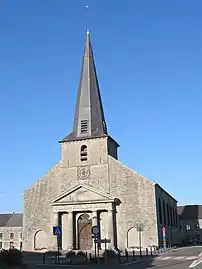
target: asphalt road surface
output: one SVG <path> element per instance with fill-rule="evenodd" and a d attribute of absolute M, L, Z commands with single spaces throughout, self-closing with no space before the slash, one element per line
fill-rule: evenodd
<path fill-rule="evenodd" d="M 189 247 L 177 249 L 173 251 L 164 253 L 165 254 L 160 255 L 152 260 L 148 261 L 145 261 L 141 263 L 128 265 L 128 269 L 158 269 L 156 268 L 161 269 L 161 268 L 166 269 L 186 269 L 191 268 L 202 269 L 202 246 L 196 246 L 192 247 Z"/>
<path fill-rule="evenodd" d="M 106 267 L 104 266 L 97 266 L 93 265 L 89 266 L 64 266 L 60 266 L 52 264 L 52 266 L 48 265 L 49 264 L 43 265 L 29 264 L 28 269 L 46 269 L 51 268 L 56 269 L 67 268 L 71 269 L 75 268 L 80 269 L 86 269 L 90 268 L 94 269 L 97 268 L 102 269 L 106 268 L 113 269 L 155 269 L 187 269 L 191 268 L 202 269 L 202 246 L 199 247 L 195 246 L 196 247 L 191 247 L 181 248 L 161 254 L 158 256 L 152 259 L 146 259 L 142 261 L 139 263 L 132 263 L 125 265 L 110 265 Z"/>

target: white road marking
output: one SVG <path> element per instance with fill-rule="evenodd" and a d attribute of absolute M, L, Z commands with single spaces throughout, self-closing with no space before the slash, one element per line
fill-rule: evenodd
<path fill-rule="evenodd" d="M 202 262 L 202 260 L 197 260 L 193 261 L 193 263 L 188 267 L 191 268 L 196 267 L 198 265 Z"/>
<path fill-rule="evenodd" d="M 186 258 L 184 256 L 181 256 L 177 257 L 173 257 L 174 260 L 180 260 Z"/>
<path fill-rule="evenodd" d="M 160 256 L 162 257 L 157 257 L 156 260 L 170 260 L 168 259 L 173 260 L 183 260 L 181 259 L 187 260 L 191 260 L 198 259 L 198 256 L 168 256 L 164 257 Z"/>
<path fill-rule="evenodd" d="M 202 252 L 198 255 L 198 259 L 194 260 L 190 266 L 188 267 L 191 268 L 195 267 L 201 263 L 202 263 L 202 258 L 199 258 L 202 256 Z"/>
<path fill-rule="evenodd" d="M 189 256 L 191 257 L 187 257 L 186 260 L 193 260 L 199 258 L 196 256 Z"/>

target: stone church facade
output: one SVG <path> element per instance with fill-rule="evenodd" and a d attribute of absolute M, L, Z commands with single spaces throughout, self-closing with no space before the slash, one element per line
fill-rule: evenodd
<path fill-rule="evenodd" d="M 57 246 L 56 236 L 53 235 L 53 226 L 60 225 L 62 229 L 62 236 L 59 242 L 60 248 L 64 250 L 73 249 L 90 250 L 94 247 L 91 231 L 92 226 L 97 225 L 100 229 L 100 238 L 112 239 L 108 246 L 110 248 L 128 249 L 139 247 L 141 238 L 141 247 L 158 246 L 162 244 L 162 226 L 166 226 L 168 244 L 176 244 L 178 239 L 178 225 L 176 211 L 177 201 L 157 184 L 152 182 L 123 164 L 119 161 L 117 150 L 119 145 L 108 133 L 104 115 L 89 33 L 87 34 L 80 81 L 72 133 L 60 141 L 61 151 L 61 160 L 24 193 L 23 234 L 23 249 L 29 251 L 43 249 L 54 250 Z M 142 233 L 138 232 L 137 225 L 142 225 L 143 229 Z"/>

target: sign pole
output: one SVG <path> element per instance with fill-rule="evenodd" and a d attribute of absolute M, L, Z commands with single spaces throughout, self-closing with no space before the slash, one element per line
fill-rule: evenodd
<path fill-rule="evenodd" d="M 99 264 L 99 244 L 97 242 L 97 246 L 98 256 L 98 266 Z"/>
<path fill-rule="evenodd" d="M 162 229 L 163 236 L 162 234 L 163 240 L 163 248 L 166 249 L 166 229 L 164 226 Z"/>
<path fill-rule="evenodd" d="M 106 251 L 107 247 L 106 238 L 105 239 L 105 265 L 107 265 L 107 255 Z"/>
<path fill-rule="evenodd" d="M 58 259 L 58 264 L 60 264 L 60 262 L 59 258 L 60 260 L 59 255 L 59 235 L 57 235 L 57 259 L 58 257 L 57 261 Z"/>
<path fill-rule="evenodd" d="M 142 248 L 141 244 L 142 246 L 141 241 L 141 228 L 139 228 L 139 238 L 140 252 L 140 256 L 141 254 L 141 249 Z"/>
<path fill-rule="evenodd" d="M 96 239 L 94 240 L 95 248 L 95 258 L 96 260 L 96 255 L 97 257 L 96 252 Z"/>

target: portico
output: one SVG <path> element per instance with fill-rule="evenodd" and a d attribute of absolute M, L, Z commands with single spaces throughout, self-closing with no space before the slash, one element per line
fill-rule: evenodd
<path fill-rule="evenodd" d="M 55 199 L 52 203 L 52 222 L 53 226 L 61 225 L 62 229 L 62 237 L 60 243 L 60 248 L 64 250 L 76 249 L 85 250 L 90 250 L 94 248 L 92 235 L 91 230 L 92 226 L 97 225 L 100 229 L 100 238 L 107 238 L 111 239 L 111 243 L 107 246 L 110 248 L 115 248 L 117 243 L 116 236 L 115 226 L 116 220 L 116 207 L 118 204 L 118 200 L 96 189 L 83 185 L 77 185 L 77 186 L 60 196 Z M 55 237 L 54 248 L 58 245 Z"/>

